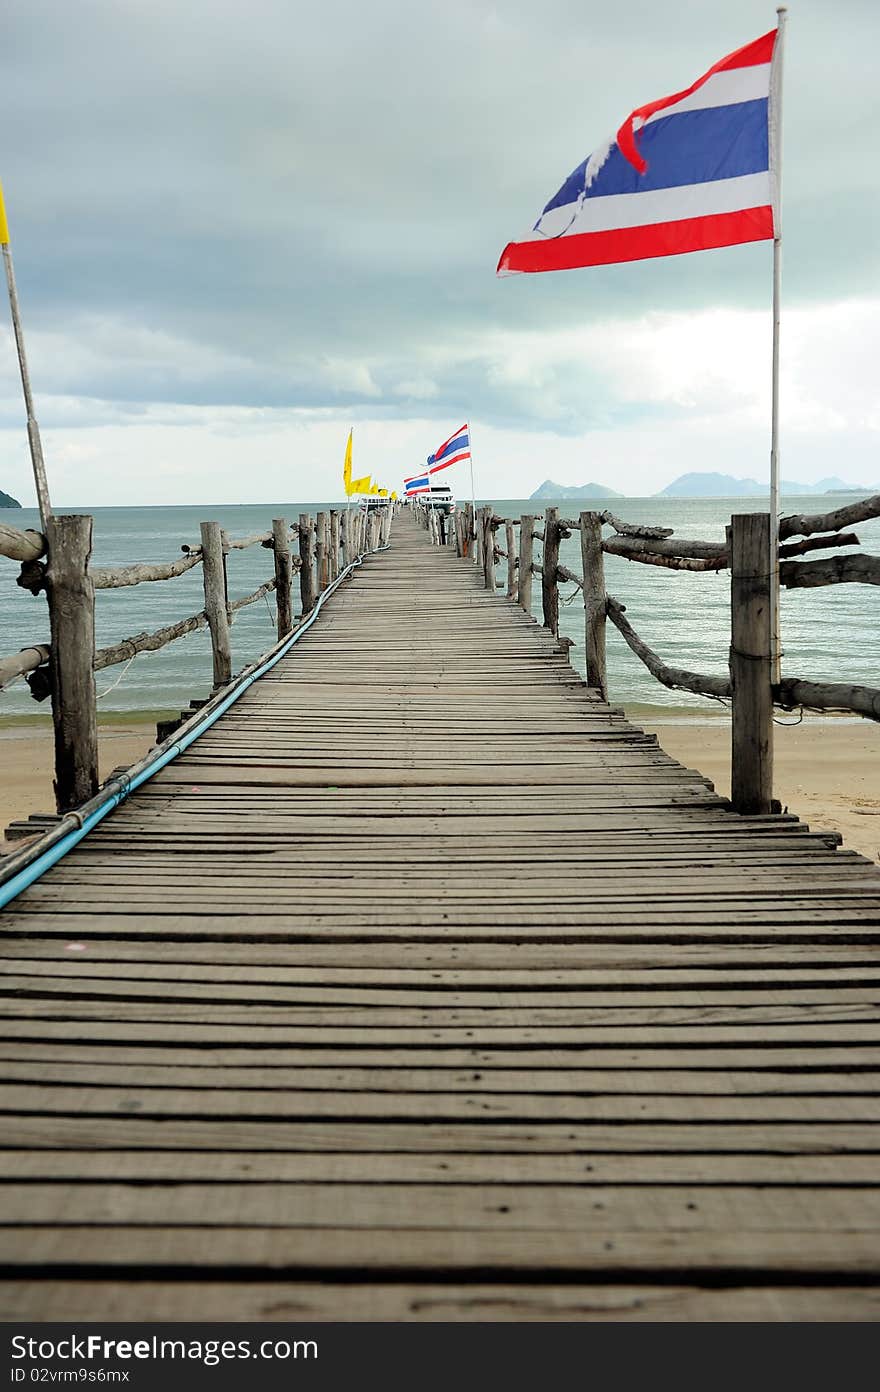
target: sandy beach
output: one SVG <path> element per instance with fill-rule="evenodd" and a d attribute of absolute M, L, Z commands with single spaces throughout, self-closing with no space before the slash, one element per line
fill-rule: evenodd
<path fill-rule="evenodd" d="M 39 724 L 19 723 L 0 725 L 0 824 L 4 830 L 13 821 L 22 819 L 33 813 L 52 813 L 55 809 L 53 786 L 53 739 L 51 721 Z M 135 718 L 99 725 L 99 755 L 100 777 L 104 780 L 116 766 L 129 765 L 142 756 L 155 742 L 155 719 Z M 4 839 L 0 844 L 7 851 L 18 845 Z"/>
<path fill-rule="evenodd" d="M 867 720 L 805 718 L 800 724 L 787 723 L 795 718 L 783 716 L 774 728 L 774 792 L 785 807 L 815 829 L 841 832 L 846 847 L 880 862 L 880 725 Z M 634 711 L 630 717 L 646 730 L 655 733 L 668 754 L 711 779 L 722 796 L 730 796 L 730 720 L 722 718 L 700 722 L 674 717 L 641 721 Z"/>
<path fill-rule="evenodd" d="M 775 792 L 784 805 L 814 828 L 841 832 L 847 847 L 880 862 L 880 726 L 868 721 L 806 719 L 801 723 L 775 726 Z M 0 827 L 33 813 L 54 811 L 52 784 L 52 725 L 0 724 Z M 723 717 L 699 720 L 685 716 L 648 714 L 630 713 L 633 722 L 656 734 L 668 754 L 710 778 L 722 795 L 729 796 L 729 722 Z M 155 716 L 124 718 L 99 726 L 99 748 L 102 779 L 117 765 L 129 764 L 145 753 L 155 740 Z"/>

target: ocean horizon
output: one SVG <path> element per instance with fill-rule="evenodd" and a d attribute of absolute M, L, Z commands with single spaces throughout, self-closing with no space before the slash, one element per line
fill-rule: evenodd
<path fill-rule="evenodd" d="M 729 639 L 729 573 L 676 572 L 606 556 L 606 583 L 645 642 L 667 662 L 702 673 L 726 674 Z M 880 651 L 870 635 L 876 618 L 872 587 L 852 584 L 783 592 L 780 612 L 786 676 L 880 686 Z M 93 562 L 99 566 L 179 559 L 182 543 L 198 544 L 201 520 L 217 520 L 235 537 L 270 529 L 273 516 L 294 522 L 300 514 L 345 507 L 344 501 L 111 507 L 55 504 L 56 512 L 90 513 L 95 517 Z M 123 716 L 146 712 L 173 712 L 211 693 L 211 648 L 204 628 L 155 653 L 140 654 L 127 668 L 113 667 L 96 674 L 100 714 Z M 511 518 L 557 505 L 563 515 L 575 516 L 588 505 L 612 510 L 626 521 L 672 527 L 679 538 L 721 541 L 732 514 L 761 510 L 759 498 L 666 498 L 564 499 L 490 499 L 498 515 Z M 97 592 L 96 633 L 98 647 L 175 622 L 203 608 L 200 566 L 170 581 Z M 697 718 L 718 714 L 719 703 L 686 692 L 669 690 L 655 681 L 609 624 L 608 635 L 609 699 L 617 705 Z M 6 653 L 48 639 L 48 615 L 44 596 L 33 597 L 15 585 L 18 564 L 0 556 L 0 651 Z M 234 671 L 254 660 L 275 642 L 274 597 L 270 595 L 236 614 L 232 630 Z M 252 591 L 273 574 L 271 551 L 257 546 L 228 556 L 229 595 L 233 600 Z M 579 592 L 570 584 L 561 586 L 560 635 L 575 640 L 570 659 L 577 670 L 584 672 L 583 609 Z M 23 679 L 0 691 L 0 720 L 48 713 L 48 703 L 35 704 Z M 784 497 L 782 511 L 816 513 L 847 505 L 847 495 L 810 495 Z M 864 550 L 880 554 L 880 518 L 855 526 Z M 560 561 L 575 573 L 581 573 L 580 538 L 575 534 L 561 544 Z M 40 527 L 36 508 L 0 510 L 3 518 L 19 528 Z M 533 586 L 533 613 L 540 618 L 540 583 Z M 507 575 L 503 561 L 497 571 L 499 581 Z"/>

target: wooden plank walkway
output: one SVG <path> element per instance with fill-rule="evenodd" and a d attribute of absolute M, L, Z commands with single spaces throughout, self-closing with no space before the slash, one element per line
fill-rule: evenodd
<path fill-rule="evenodd" d="M 302 643 L 185 754 L 136 794 L 2 916 L 0 1318 L 773 1319 L 875 1319 L 880 1267 L 880 877 L 871 865 L 789 817 L 742 818 L 580 682 L 550 636 L 402 516 L 390 551 L 372 557 L 333 599 Z"/>

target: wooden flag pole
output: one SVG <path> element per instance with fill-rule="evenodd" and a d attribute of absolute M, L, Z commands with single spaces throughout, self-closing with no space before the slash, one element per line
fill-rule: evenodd
<path fill-rule="evenodd" d="M 21 379 L 26 409 L 28 438 L 42 528 L 45 533 L 48 520 L 52 515 L 39 429 L 35 416 L 25 349 L 3 194 L 0 187 L 0 237 Z"/>
<path fill-rule="evenodd" d="M 770 471 L 770 554 L 769 559 L 771 626 L 770 644 L 771 656 L 771 683 L 778 683 L 781 679 L 780 588 L 779 578 L 778 537 L 780 506 L 779 433 L 779 367 L 781 292 L 781 262 L 782 240 L 781 191 L 783 45 L 787 11 L 784 5 L 777 8 L 778 28 L 774 51 L 771 84 L 770 157 L 771 176 L 773 180 L 773 211 L 774 231 L 773 250 L 771 436 Z"/>

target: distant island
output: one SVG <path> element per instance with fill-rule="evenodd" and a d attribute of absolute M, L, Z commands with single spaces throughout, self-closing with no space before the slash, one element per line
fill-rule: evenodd
<path fill-rule="evenodd" d="M 708 472 L 691 472 L 680 476 L 655 496 L 662 497 L 761 497 L 769 493 L 769 484 L 750 479 L 739 479 L 725 474 Z M 869 495 L 876 490 L 876 486 L 853 486 L 836 477 L 829 477 L 812 484 L 791 480 L 781 480 L 782 494 L 801 495 L 840 493 Z"/>
<path fill-rule="evenodd" d="M 591 482 L 580 486 L 560 485 L 547 478 L 530 496 L 529 501 L 557 498 L 575 499 L 582 498 L 620 498 L 626 496 L 603 485 Z"/>
<path fill-rule="evenodd" d="M 19 509 L 23 506 L 19 501 L 14 498 L 0 489 L 0 508 L 12 508 Z"/>
<path fill-rule="evenodd" d="M 765 497 L 769 491 L 769 483 L 748 479 L 742 479 L 716 472 L 689 472 L 680 476 L 653 496 L 676 498 L 718 498 Z M 811 484 L 790 480 L 781 480 L 781 493 L 788 496 L 845 494 L 852 496 L 868 496 L 880 492 L 880 484 L 866 485 L 851 485 L 833 475 Z M 629 496 L 597 483 L 588 483 L 581 486 L 561 485 L 547 478 L 528 500 L 595 498 L 617 498 Z"/>

